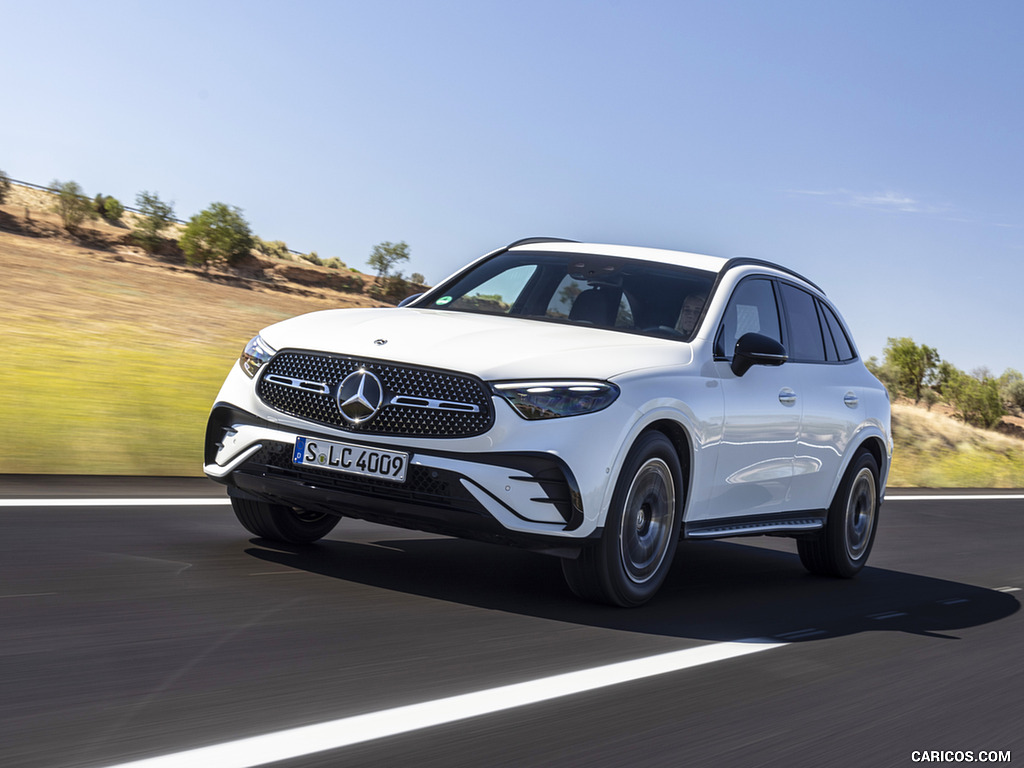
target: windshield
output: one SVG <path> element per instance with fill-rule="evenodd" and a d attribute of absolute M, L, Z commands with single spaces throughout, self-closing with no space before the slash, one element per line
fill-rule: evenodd
<path fill-rule="evenodd" d="M 485 261 L 436 289 L 426 303 L 416 302 L 416 306 L 440 310 L 515 316 L 551 322 L 590 326 L 626 332 L 690 341 L 693 336 L 715 279 L 715 273 L 647 261 L 588 255 L 507 251 Z"/>

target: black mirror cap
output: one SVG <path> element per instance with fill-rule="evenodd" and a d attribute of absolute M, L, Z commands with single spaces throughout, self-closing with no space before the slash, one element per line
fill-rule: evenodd
<path fill-rule="evenodd" d="M 403 307 L 408 305 L 415 301 L 423 295 L 423 291 L 409 296 L 404 299 L 400 301 L 397 307 Z"/>
<path fill-rule="evenodd" d="M 747 333 L 737 340 L 731 367 L 734 374 L 741 377 L 754 365 L 780 366 L 789 358 L 783 345 L 774 339 L 758 333 Z"/>

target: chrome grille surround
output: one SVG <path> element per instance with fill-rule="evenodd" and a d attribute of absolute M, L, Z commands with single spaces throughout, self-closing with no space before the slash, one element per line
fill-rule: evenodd
<path fill-rule="evenodd" d="M 266 366 L 257 383 L 257 396 L 270 407 L 293 416 L 338 428 L 351 433 L 441 438 L 468 437 L 485 433 L 493 424 L 493 410 L 489 391 L 482 381 L 465 374 L 356 357 L 298 350 L 284 350 L 276 354 Z M 383 404 L 373 417 L 355 424 L 345 419 L 340 410 L 337 398 L 341 382 L 349 375 L 361 369 L 374 373 L 384 386 Z"/>

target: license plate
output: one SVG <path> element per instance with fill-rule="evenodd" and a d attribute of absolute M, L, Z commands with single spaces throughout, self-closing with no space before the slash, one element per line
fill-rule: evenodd
<path fill-rule="evenodd" d="M 349 474 L 373 477 L 399 483 L 405 482 L 409 454 L 400 452 L 383 450 L 356 445 L 303 437 L 297 437 L 293 457 L 293 464 L 321 468 Z"/>

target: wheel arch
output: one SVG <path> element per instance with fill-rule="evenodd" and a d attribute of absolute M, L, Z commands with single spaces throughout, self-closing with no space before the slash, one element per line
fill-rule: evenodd
<path fill-rule="evenodd" d="M 693 463 L 692 458 L 693 444 L 687 430 L 680 422 L 664 418 L 647 425 L 637 436 L 637 439 L 648 432 L 657 431 L 665 435 L 674 446 L 679 459 L 685 486 L 682 492 L 687 493 L 692 483 L 691 475 Z"/>
<path fill-rule="evenodd" d="M 869 433 L 853 445 L 848 452 L 841 471 L 837 473 L 829 499 L 830 506 L 840 489 L 843 480 L 851 465 L 862 452 L 870 453 L 873 457 L 879 470 L 878 485 L 878 503 L 882 502 L 891 459 L 882 436 L 878 434 Z"/>

